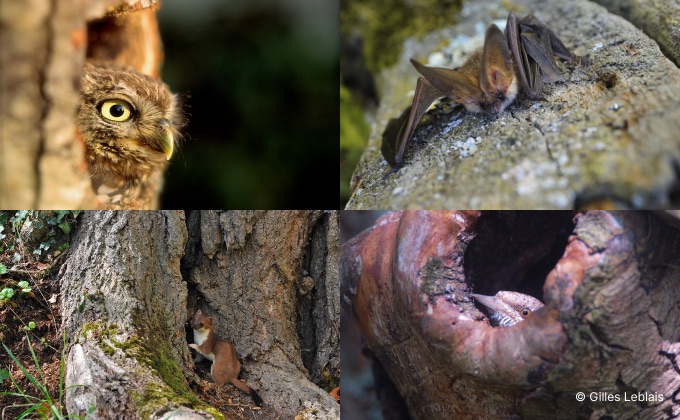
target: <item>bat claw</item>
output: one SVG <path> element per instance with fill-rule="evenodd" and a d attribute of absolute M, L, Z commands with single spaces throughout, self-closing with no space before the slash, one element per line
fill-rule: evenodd
<path fill-rule="evenodd" d="M 383 177 L 383 181 L 386 181 L 388 177 L 392 174 L 397 172 L 400 169 L 401 165 L 402 164 L 398 164 L 396 165 L 390 169 L 390 171 Z"/>

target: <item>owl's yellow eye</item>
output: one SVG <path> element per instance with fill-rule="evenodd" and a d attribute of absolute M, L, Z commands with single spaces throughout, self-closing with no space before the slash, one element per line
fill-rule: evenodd
<path fill-rule="evenodd" d="M 131 117 L 133 109 L 131 105 L 127 102 L 122 100 L 116 99 L 111 99 L 103 102 L 100 106 L 100 112 L 103 117 L 109 120 L 120 122 L 127 121 Z"/>

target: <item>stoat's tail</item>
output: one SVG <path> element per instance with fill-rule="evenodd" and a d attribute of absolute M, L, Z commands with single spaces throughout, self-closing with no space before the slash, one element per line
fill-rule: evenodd
<path fill-rule="evenodd" d="M 235 378 L 231 380 L 231 383 L 244 392 L 250 395 L 257 406 L 262 406 L 263 401 L 256 391 L 250 387 L 245 383 Z"/>

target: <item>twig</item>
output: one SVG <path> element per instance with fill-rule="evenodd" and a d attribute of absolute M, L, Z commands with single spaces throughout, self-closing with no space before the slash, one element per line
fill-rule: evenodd
<path fill-rule="evenodd" d="M 63 256 L 68 253 L 68 249 L 67 249 L 56 257 L 48 267 L 43 269 L 37 270 L 23 270 L 19 269 L 7 268 L 7 273 L 20 274 L 25 274 L 30 276 L 43 274 L 43 276 L 51 271 L 54 266 L 58 261 Z"/>

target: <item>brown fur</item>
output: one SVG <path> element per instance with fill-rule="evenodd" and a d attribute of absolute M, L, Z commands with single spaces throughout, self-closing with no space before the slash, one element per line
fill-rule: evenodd
<path fill-rule="evenodd" d="M 191 344 L 189 346 L 205 357 L 212 360 L 211 374 L 218 386 L 222 386 L 229 382 L 244 392 L 250 395 L 257 405 L 261 405 L 262 401 L 257 392 L 242 381 L 237 378 L 240 372 L 240 363 L 233 345 L 225 341 L 218 340 L 214 333 L 214 321 L 212 317 L 205 316 L 199 309 L 192 320 L 192 328 L 197 332 L 203 334 L 207 333 L 207 338 L 201 345 Z"/>

